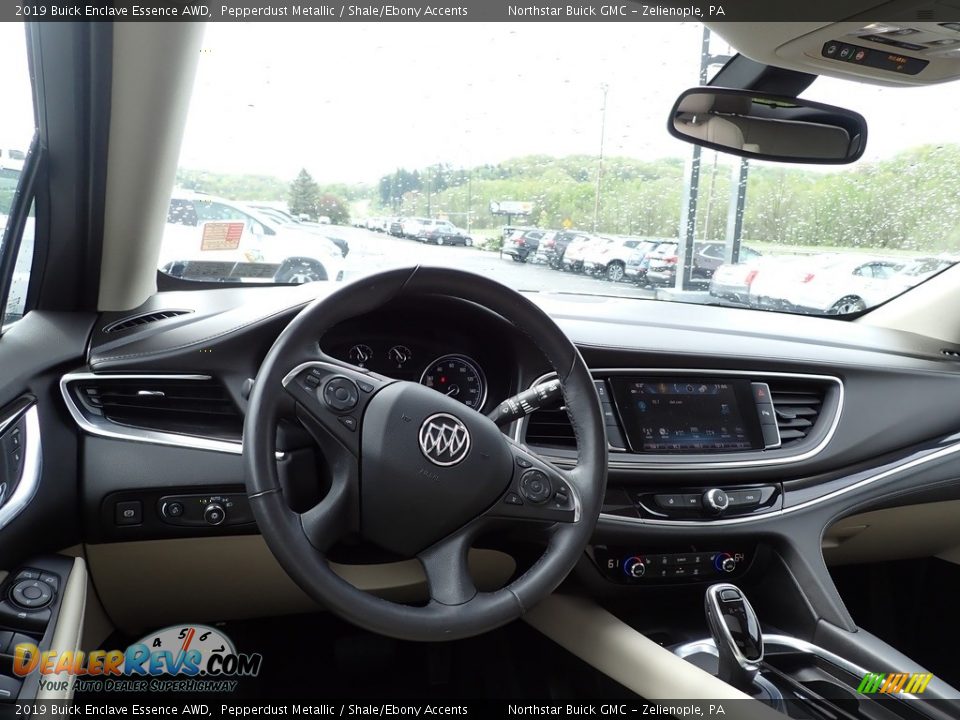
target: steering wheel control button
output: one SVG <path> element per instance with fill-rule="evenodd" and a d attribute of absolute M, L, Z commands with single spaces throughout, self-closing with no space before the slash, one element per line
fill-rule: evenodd
<path fill-rule="evenodd" d="M 550 498 L 553 493 L 553 489 L 548 476 L 543 471 L 532 469 L 523 473 L 520 480 L 520 489 L 522 496 L 531 502 L 539 504 L 544 502 Z"/>
<path fill-rule="evenodd" d="M 509 492 L 504 498 L 503 502 L 510 505 L 521 506 L 523 505 L 523 502 L 519 495 L 513 492 Z"/>
<path fill-rule="evenodd" d="M 703 507 L 713 514 L 719 514 L 726 510 L 729 504 L 729 499 L 726 493 L 722 490 L 718 488 L 714 488 L 706 491 L 703 495 L 702 499 Z"/>
<path fill-rule="evenodd" d="M 338 421 L 346 428 L 351 431 L 356 431 L 358 425 L 357 420 L 355 417 L 348 415 L 338 417 Z"/>
<path fill-rule="evenodd" d="M 307 374 L 304 379 L 304 383 L 305 387 L 311 390 L 316 388 L 320 383 L 322 376 L 318 371 L 314 369 Z"/>
<path fill-rule="evenodd" d="M 217 526 L 223 523 L 226 519 L 226 513 L 223 507 L 217 503 L 209 503 L 203 513 L 204 520 L 211 526 Z"/>
<path fill-rule="evenodd" d="M 28 580 L 39 579 L 41 574 L 38 570 L 30 569 L 23 569 L 18 572 L 15 579 L 18 580 Z"/>
<path fill-rule="evenodd" d="M 532 463 L 525 458 L 521 456 L 516 456 L 516 462 L 517 466 L 523 468 L 528 468 L 532 467 Z"/>
<path fill-rule="evenodd" d="M 362 380 L 358 380 L 357 384 L 362 391 L 366 393 L 372 393 L 374 389 L 374 385 Z"/>
<path fill-rule="evenodd" d="M 359 391 L 356 384 L 351 380 L 345 377 L 339 376 L 333 378 L 326 383 L 323 390 L 323 399 L 330 408 L 337 412 L 347 412 L 354 409 L 357 405 L 359 401 Z"/>
<path fill-rule="evenodd" d="M 142 508 L 142 502 L 138 500 L 136 501 L 125 501 L 117 503 L 115 509 L 115 523 L 119 526 L 125 526 L 140 525 L 143 519 Z"/>
<path fill-rule="evenodd" d="M 48 585 L 38 580 L 22 580 L 15 584 L 11 592 L 11 599 L 18 606 L 29 609 L 35 609 L 43 607 L 49 603 L 53 597 L 53 589 Z"/>

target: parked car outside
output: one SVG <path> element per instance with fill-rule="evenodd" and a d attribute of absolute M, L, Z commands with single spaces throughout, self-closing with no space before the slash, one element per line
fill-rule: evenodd
<path fill-rule="evenodd" d="M 786 262 L 782 257 L 756 255 L 745 262 L 721 264 L 714 272 L 711 278 L 709 289 L 709 295 L 723 302 L 730 302 L 738 305 L 749 304 L 751 287 L 761 272 L 765 270 L 772 270 Z"/>
<path fill-rule="evenodd" d="M 270 281 L 282 283 L 343 280 L 343 256 L 339 247 L 325 237 L 282 223 L 242 204 L 221 198 L 184 191 L 173 191 L 160 253 L 159 268 L 170 275 L 192 279 L 218 281 Z"/>
<path fill-rule="evenodd" d="M 387 230 L 388 234 L 394 237 L 403 237 L 403 226 L 406 218 L 398 217 L 396 218 L 392 218 L 388 225 L 388 229 Z"/>
<path fill-rule="evenodd" d="M 524 230 L 518 229 L 505 241 L 502 252 L 510 257 L 517 262 L 526 262 L 529 257 L 538 251 L 540 239 L 545 235 L 546 231 L 538 229 L 530 229 Z"/>
<path fill-rule="evenodd" d="M 415 237 L 422 242 L 426 242 L 428 237 L 434 230 L 438 229 L 448 233 L 454 233 L 457 229 L 452 223 L 446 220 L 425 220 L 420 224 Z"/>
<path fill-rule="evenodd" d="M 675 243 L 675 240 L 660 238 L 649 238 L 650 246 L 639 246 L 626 258 L 625 273 L 625 277 L 639 285 L 648 285 L 647 275 L 651 256 L 662 243 Z"/>
<path fill-rule="evenodd" d="M 694 254 L 692 266 L 692 277 L 708 279 L 712 277 L 717 268 L 726 262 L 727 243 L 722 242 L 706 242 L 701 244 Z M 749 262 L 760 256 L 759 252 L 748 246 L 741 245 L 738 257 L 738 263 Z"/>
<path fill-rule="evenodd" d="M 588 236 L 583 231 L 562 230 L 560 231 L 548 231 L 541 240 L 538 247 L 537 256 L 538 260 L 548 265 L 554 269 L 561 269 L 563 258 L 567 248 L 574 239 Z"/>
<path fill-rule="evenodd" d="M 788 309 L 793 312 L 835 315 L 855 314 L 876 305 L 914 284 L 912 280 L 899 274 L 906 261 L 896 259 L 870 257 L 857 253 L 831 254 L 799 257 L 788 264 L 778 266 L 777 270 L 758 273 L 751 286 L 750 304 L 763 308 Z"/>
<path fill-rule="evenodd" d="M 250 203 L 246 205 L 259 213 L 274 220 L 282 225 L 312 233 L 325 238 L 336 245 L 340 249 L 342 256 L 346 257 L 349 252 L 349 244 L 345 239 L 331 235 L 322 223 L 305 222 L 297 219 L 288 213 L 273 207 Z"/>
<path fill-rule="evenodd" d="M 584 255 L 583 268 L 585 272 L 602 276 L 613 282 L 618 282 L 626 278 L 626 267 L 629 257 L 636 251 L 647 252 L 656 246 L 656 241 L 636 238 L 609 238 L 610 242 L 597 243 L 589 247 Z"/>
<path fill-rule="evenodd" d="M 590 246 L 599 240 L 598 236 L 584 234 L 574 238 L 568 245 L 561 260 L 561 270 L 572 272 L 581 272 L 583 268 L 584 255 L 589 251 Z"/>
<path fill-rule="evenodd" d="M 467 234 L 465 230 L 451 226 L 437 224 L 431 229 L 426 231 L 420 238 L 423 242 L 439 245 L 456 245 L 473 246 L 473 240 L 471 236 Z"/>

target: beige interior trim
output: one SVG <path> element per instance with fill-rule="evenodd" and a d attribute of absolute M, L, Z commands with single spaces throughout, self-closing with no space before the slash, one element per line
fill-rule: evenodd
<path fill-rule="evenodd" d="M 960 513 L 960 500 L 895 507 L 858 514 L 839 520 L 825 531 L 822 543 L 824 558 L 828 565 L 838 565 L 935 556 L 954 562 L 960 562 L 960 524 L 956 521 Z"/>
<path fill-rule="evenodd" d="M 524 619 L 536 629 L 590 665 L 648 700 L 722 701 L 727 700 L 751 701 L 737 704 L 736 713 L 726 717 L 783 719 L 782 715 L 679 657 L 644 636 L 592 601 L 576 597 L 554 594 L 528 612 Z"/>
<path fill-rule="evenodd" d="M 228 536 L 87 545 L 86 552 L 93 581 L 108 616 L 117 627 L 129 633 L 158 628 L 178 622 L 216 621 L 312 612 L 323 610 L 293 582 L 278 563 L 260 535 Z M 397 601 L 426 600 L 426 580 L 419 561 L 410 560 L 396 563 L 363 565 L 332 565 L 335 571 L 358 588 Z M 509 555 L 493 550 L 473 549 L 468 556 L 471 574 L 480 589 L 491 589 L 503 586 L 516 569 L 515 561 Z"/>
<path fill-rule="evenodd" d="M 137 307 L 156 291 L 156 268 L 185 125 L 205 27 L 204 23 L 153 23 L 123 22 L 113 24 L 113 76 L 103 242 L 98 306 L 100 310 L 124 310 Z"/>
<path fill-rule="evenodd" d="M 953 344 L 960 344 L 960 265 L 955 265 L 855 320 L 857 323 L 914 333 L 941 340 Z"/>
<path fill-rule="evenodd" d="M 61 594 L 61 603 L 51 643 L 51 650 L 58 653 L 69 651 L 73 652 L 81 648 L 81 636 L 85 612 L 88 577 L 86 565 L 82 558 L 76 557 L 74 563 Z M 45 676 L 48 684 L 38 690 L 36 701 L 62 701 L 72 699 L 74 691 L 74 681 L 76 676 L 65 671 L 58 674 Z M 67 681 L 62 689 L 50 689 L 61 685 L 59 681 Z"/>

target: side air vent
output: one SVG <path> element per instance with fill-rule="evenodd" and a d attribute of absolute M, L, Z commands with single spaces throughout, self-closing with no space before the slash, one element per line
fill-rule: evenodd
<path fill-rule="evenodd" d="M 948 358 L 952 360 L 960 360 L 960 351 L 948 349 L 941 349 L 941 354 Z"/>
<path fill-rule="evenodd" d="M 820 417 L 825 394 L 825 389 L 817 385 L 774 381 L 769 384 L 783 448 L 804 440 L 813 429 Z"/>
<path fill-rule="evenodd" d="M 576 443 L 575 436 L 566 411 L 561 409 L 553 409 L 549 410 L 538 410 L 530 415 L 528 421 L 525 442 L 530 445 L 545 447 L 576 449 Z"/>
<path fill-rule="evenodd" d="M 243 416 L 221 383 L 211 378 L 192 379 L 173 376 L 169 378 L 101 378 L 79 381 L 71 386 L 75 397 L 90 412 L 114 423 L 136 428 L 234 441 L 239 441 L 242 434 Z"/>
<path fill-rule="evenodd" d="M 187 310 L 164 310 L 136 315 L 121 319 L 110 324 L 103 329 L 103 333 L 111 333 L 118 332 L 191 313 L 193 311 Z"/>

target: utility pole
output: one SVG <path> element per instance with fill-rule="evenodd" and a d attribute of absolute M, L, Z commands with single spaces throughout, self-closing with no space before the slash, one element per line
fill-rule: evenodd
<path fill-rule="evenodd" d="M 605 82 L 600 85 L 603 94 L 603 98 L 601 118 L 601 126 L 599 152 L 595 193 L 595 202 L 593 224 L 593 233 L 596 234 L 598 230 L 600 201 L 601 184 L 602 176 L 604 152 L 605 128 L 605 123 L 607 104 L 607 96 L 609 87 Z"/>

